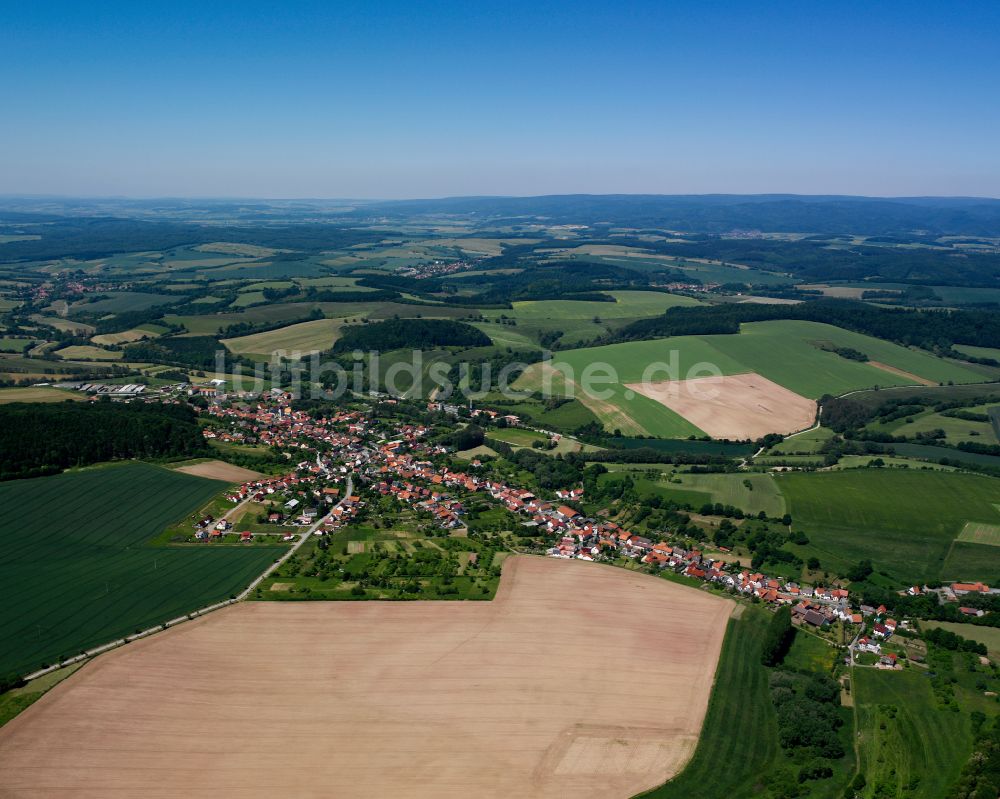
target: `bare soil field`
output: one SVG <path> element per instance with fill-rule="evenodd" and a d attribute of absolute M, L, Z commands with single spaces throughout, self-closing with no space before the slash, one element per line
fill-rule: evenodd
<path fill-rule="evenodd" d="M 213 460 L 200 463 L 179 467 L 174 471 L 201 477 L 235 483 L 243 483 L 261 477 L 261 473 L 240 467 L 218 460 Z"/>
<path fill-rule="evenodd" d="M 791 433 L 812 426 L 816 412 L 816 403 L 789 390 L 755 373 L 699 378 L 687 380 L 627 384 L 629 388 L 666 406 L 714 438 L 754 439 L 769 433 Z"/>
<path fill-rule="evenodd" d="M 692 755 L 702 723 L 732 602 L 683 586 L 620 569 L 573 561 L 514 556 L 505 560 L 501 588 L 492 602 L 372 602 L 242 603 L 99 657 L 0 730 L 0 763 L 5 796 L 273 797 L 277 796 L 424 797 L 630 797 L 673 776 Z"/>

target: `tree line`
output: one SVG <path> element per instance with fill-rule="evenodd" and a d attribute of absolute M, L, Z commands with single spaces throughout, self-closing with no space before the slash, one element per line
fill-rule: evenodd
<path fill-rule="evenodd" d="M 1000 315 L 981 311 L 917 310 L 913 309 L 881 308 L 850 300 L 824 299 L 792 305 L 732 303 L 709 306 L 671 308 L 661 316 L 635 321 L 617 331 L 601 343 L 686 335 L 737 334 L 741 324 L 760 321 L 797 320 L 824 323 L 906 345 L 919 347 L 933 351 L 950 351 L 954 343 L 988 347 L 1000 347 Z"/>
<path fill-rule="evenodd" d="M 442 319 L 391 319 L 385 321 L 345 328 L 340 338 L 333 346 L 333 353 L 345 353 L 355 350 L 384 352 L 403 348 L 414 349 L 455 346 L 468 347 L 483 347 L 492 345 L 491 339 L 483 332 L 467 323 Z"/>

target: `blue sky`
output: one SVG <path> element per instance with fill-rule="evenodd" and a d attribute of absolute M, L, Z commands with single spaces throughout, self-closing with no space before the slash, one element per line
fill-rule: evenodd
<path fill-rule="evenodd" d="M 523 3 L 278 2 L 200 3 L 170 2 L 13 3 L 0 1 L 0 193 L 157 196 L 414 197 L 472 194 L 769 192 L 1000 196 L 1000 3 L 791 2 Z"/>

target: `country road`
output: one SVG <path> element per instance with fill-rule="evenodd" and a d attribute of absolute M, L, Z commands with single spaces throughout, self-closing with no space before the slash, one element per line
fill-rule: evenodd
<path fill-rule="evenodd" d="M 298 551 L 319 527 L 329 514 L 329 512 L 317 519 L 315 523 L 304 532 L 296 543 L 279 559 L 270 565 L 263 573 L 253 580 L 243 592 L 237 596 L 235 601 L 245 600 L 259 584 L 288 560 L 293 555 Z M 347 484 L 344 494 L 339 502 L 333 507 L 339 507 L 345 499 L 351 496 L 353 492 L 353 475 L 348 475 Z"/>
<path fill-rule="evenodd" d="M 221 601 L 147 629 L 93 648 L 73 657 L 26 675 L 23 680 L 30 681 L 69 665 L 83 661 L 136 640 L 142 639 L 161 631 L 246 599 L 259 584 L 298 551 L 319 527 L 329 514 L 322 516 L 301 535 L 299 539 L 281 558 L 269 565 L 265 571 L 252 581 L 248 587 L 236 597 Z M 339 507 L 353 492 L 353 475 L 348 475 L 345 493 L 335 507 Z M 225 514 L 224 519 L 234 513 L 249 501 L 249 499 L 240 503 Z"/>

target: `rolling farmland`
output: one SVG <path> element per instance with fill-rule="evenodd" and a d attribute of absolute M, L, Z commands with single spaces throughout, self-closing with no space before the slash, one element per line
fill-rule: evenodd
<path fill-rule="evenodd" d="M 219 600 L 240 589 L 283 550 L 276 547 L 149 546 L 149 541 L 168 525 L 187 515 L 220 491 L 227 484 L 190 476 L 138 462 L 0 484 L 0 500 L 10 511 L 0 523 L 5 553 L 0 569 L 0 671 L 27 671 L 141 628 L 145 628 Z"/>
<path fill-rule="evenodd" d="M 687 380 L 715 373 L 727 376 L 754 372 L 803 397 L 811 399 L 876 386 L 892 386 L 924 381 L 978 382 L 984 378 L 980 373 L 955 363 L 868 336 L 820 323 L 785 320 L 743 324 L 739 335 L 678 336 L 664 339 L 630 342 L 560 352 L 550 364 L 535 364 L 527 369 L 516 385 L 520 388 L 541 390 L 546 372 L 565 372 L 578 387 L 588 366 L 593 372 L 595 364 L 605 364 L 612 370 L 608 379 L 598 373 L 596 391 L 608 391 L 611 396 L 599 399 L 580 397 L 610 430 L 617 428 L 628 434 L 648 434 L 666 437 L 681 437 L 702 433 L 690 420 L 626 386 L 644 381 Z M 856 348 L 889 369 L 840 357 L 827 349 L 832 346 Z M 565 378 L 557 377 L 552 386 L 557 389 Z"/>
<path fill-rule="evenodd" d="M 279 350 L 308 352 L 319 351 L 328 351 L 339 336 L 340 330 L 344 323 L 343 319 L 319 319 L 291 325 L 276 330 L 223 340 L 223 345 L 230 351 L 236 354 L 248 354 L 270 356 L 274 352 Z"/>
<path fill-rule="evenodd" d="M 711 502 L 738 507 L 749 513 L 756 514 L 762 510 L 770 517 L 780 517 L 785 513 L 786 504 L 776 479 L 769 474 L 738 473 L 740 474 L 686 474 L 680 475 L 682 489 L 706 493 Z"/>
<path fill-rule="evenodd" d="M 775 479 L 785 498 L 796 529 L 804 531 L 809 538 L 808 553 L 817 555 L 827 569 L 844 569 L 866 557 L 904 582 L 938 578 L 990 580 L 1000 575 L 1000 548 L 982 544 L 954 543 L 968 521 L 1000 524 L 1000 479 L 957 472 L 900 470 L 861 470 L 819 473 L 781 475 Z"/>
<path fill-rule="evenodd" d="M 942 430 L 945 434 L 944 440 L 951 445 L 963 441 L 975 440 L 983 444 L 1000 444 L 992 424 L 988 421 L 973 421 L 957 418 L 929 410 L 903 419 L 899 419 L 887 424 L 871 425 L 871 429 L 892 434 L 910 437 L 936 430 Z M 985 415 L 994 404 L 962 408 L 961 411 Z"/>
<path fill-rule="evenodd" d="M 673 307 L 700 305 L 699 301 L 686 296 L 647 291 L 614 291 L 606 293 L 615 298 L 615 302 L 575 300 L 518 301 L 513 303 L 513 310 L 485 312 L 493 322 L 504 316 L 516 320 L 516 326 L 509 329 L 535 340 L 542 332 L 558 330 L 562 333 L 561 342 L 565 345 L 576 345 L 590 341 L 606 333 L 608 328 L 620 327 L 625 322 L 644 317 L 658 315 Z"/>

